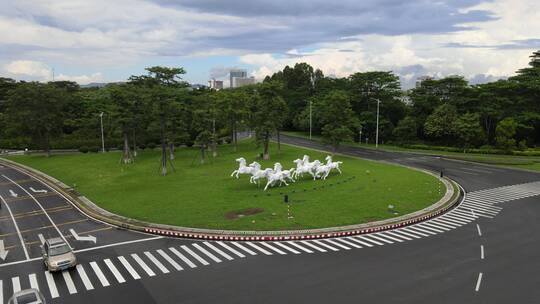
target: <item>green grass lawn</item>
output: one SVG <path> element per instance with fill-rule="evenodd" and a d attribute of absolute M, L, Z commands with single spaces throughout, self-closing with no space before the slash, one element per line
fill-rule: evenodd
<path fill-rule="evenodd" d="M 202 166 L 199 162 L 199 150 L 192 148 L 177 149 L 174 165 L 177 171 L 165 177 L 159 175 L 159 150 L 140 152 L 135 164 L 127 165 L 119 164 L 120 153 L 56 155 L 49 158 L 42 156 L 14 156 L 10 159 L 38 169 L 72 186 L 100 206 L 114 213 L 145 221 L 191 227 L 219 229 L 268 230 L 315 228 L 362 223 L 396 216 L 387 209 L 390 203 L 400 215 L 419 210 L 432 204 L 441 198 L 439 187 L 444 193 L 444 187 L 435 177 L 402 167 L 353 158 L 337 156 L 333 159 L 343 161 L 343 174 L 332 173 L 326 181 L 314 181 L 307 177 L 287 187 L 276 187 L 266 192 L 249 182 L 249 178 L 245 175 L 238 179 L 230 177 L 231 172 L 237 168 L 236 157 L 243 156 L 250 162 L 254 160 L 260 151 L 251 140 L 240 141 L 238 153 L 233 152 L 232 146 L 219 146 L 219 156 Z M 279 154 L 274 143 L 271 147 L 271 161 L 259 161 L 265 167 L 271 167 L 277 160 L 287 168 L 294 167 L 293 160 L 307 154 L 313 159 L 324 159 L 326 154 L 291 146 L 283 145 Z M 259 207 L 263 212 L 234 219 L 227 218 L 225 214 Z M 283 194 L 288 194 L 291 202 L 290 207 L 294 219 L 287 219 L 287 205 L 283 203 Z"/>
<path fill-rule="evenodd" d="M 534 156 L 521 156 L 509 155 L 489 154 L 467 153 L 453 152 L 437 150 L 411 149 L 394 145 L 380 144 L 378 149 L 382 150 L 396 152 L 410 152 L 431 155 L 441 155 L 447 158 L 481 163 L 514 168 L 540 171 L 540 157 Z M 345 142 L 344 145 L 361 147 L 368 149 L 375 149 L 375 144 L 361 144 L 353 142 Z M 305 132 L 282 132 L 283 134 L 305 138 L 309 138 L 309 135 Z M 314 141 L 321 141 L 321 136 L 311 136 Z"/>

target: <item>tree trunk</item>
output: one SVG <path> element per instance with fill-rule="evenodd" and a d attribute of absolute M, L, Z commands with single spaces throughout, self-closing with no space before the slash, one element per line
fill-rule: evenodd
<path fill-rule="evenodd" d="M 281 131 L 277 130 L 277 142 L 278 152 L 281 152 L 280 139 L 280 132 Z"/>
<path fill-rule="evenodd" d="M 216 137 L 215 122 L 215 118 L 213 121 L 213 127 L 212 144 L 212 155 L 214 158 L 217 157 L 217 148 Z"/>
<path fill-rule="evenodd" d="M 237 152 L 237 148 L 236 133 L 236 122 L 234 121 L 233 120 L 231 125 L 232 133 L 232 139 L 231 137 L 234 147 L 234 152 Z"/>
<path fill-rule="evenodd" d="M 175 158 L 175 154 L 174 156 L 175 149 L 174 142 L 171 141 L 169 144 L 169 156 L 170 160 L 174 160 Z"/>
<path fill-rule="evenodd" d="M 136 133 L 134 128 L 133 131 L 133 157 L 137 157 L 137 153 L 136 138 Z"/>
<path fill-rule="evenodd" d="M 201 159 L 200 163 L 203 164 L 205 163 L 205 152 L 206 148 L 204 144 L 201 144 Z"/>
<path fill-rule="evenodd" d="M 47 132 L 45 135 L 45 144 L 46 156 L 49 157 L 51 156 L 50 145 L 49 133 Z"/>
<path fill-rule="evenodd" d="M 123 133 L 123 140 L 124 140 L 122 157 L 121 162 L 124 164 L 128 164 L 132 162 L 132 156 L 130 150 L 128 139 L 128 133 L 129 132 L 125 131 Z"/>
<path fill-rule="evenodd" d="M 263 158 L 264 160 L 268 160 L 270 159 L 269 150 L 269 139 L 270 141 L 269 135 L 270 134 L 266 133 L 264 143 L 264 147 Z"/>
<path fill-rule="evenodd" d="M 161 147 L 162 152 L 161 155 L 161 173 L 163 176 L 167 175 L 167 156 L 166 154 L 167 146 L 165 138 L 165 119 L 164 114 L 160 114 L 160 127 Z"/>

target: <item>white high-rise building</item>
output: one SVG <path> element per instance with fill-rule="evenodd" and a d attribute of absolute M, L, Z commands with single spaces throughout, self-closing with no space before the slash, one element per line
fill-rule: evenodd
<path fill-rule="evenodd" d="M 223 89 L 223 81 L 219 80 L 217 80 L 213 78 L 214 79 L 209 80 L 208 82 L 208 86 L 212 89 L 219 90 Z"/>
<path fill-rule="evenodd" d="M 230 88 L 234 88 L 235 78 L 246 78 L 247 76 L 247 71 L 243 69 L 232 69 L 234 70 L 230 70 L 229 77 L 230 82 L 229 84 Z"/>

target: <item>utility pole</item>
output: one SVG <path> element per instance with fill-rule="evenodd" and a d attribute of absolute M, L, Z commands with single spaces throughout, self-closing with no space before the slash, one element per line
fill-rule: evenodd
<path fill-rule="evenodd" d="M 102 148 L 102 153 L 105 153 L 104 135 L 103 122 L 103 118 L 104 112 L 101 112 L 100 115 L 101 132 Z"/>

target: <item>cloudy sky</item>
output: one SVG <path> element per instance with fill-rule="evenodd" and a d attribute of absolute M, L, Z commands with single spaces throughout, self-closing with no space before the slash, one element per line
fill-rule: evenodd
<path fill-rule="evenodd" d="M 453 74 L 462 74 L 476 83 L 510 76 L 519 68 L 525 66 L 532 51 L 540 49 L 540 0 L 442 0 L 438 1 L 416 0 L 271 0 L 0 0 L 0 76 L 29 80 L 49 81 L 54 67 L 56 79 L 74 80 L 81 84 L 124 80 L 131 75 L 144 73 L 144 68 L 153 65 L 182 66 L 187 70 L 186 81 L 205 84 L 209 77 L 223 77 L 227 69 L 233 67 L 246 68 L 254 77 L 261 78 L 296 62 L 306 62 L 323 70 L 326 75 L 346 76 L 354 72 L 373 70 L 390 70 L 399 75 L 405 87 L 410 86 L 418 76 L 427 75 L 438 77 Z"/>

